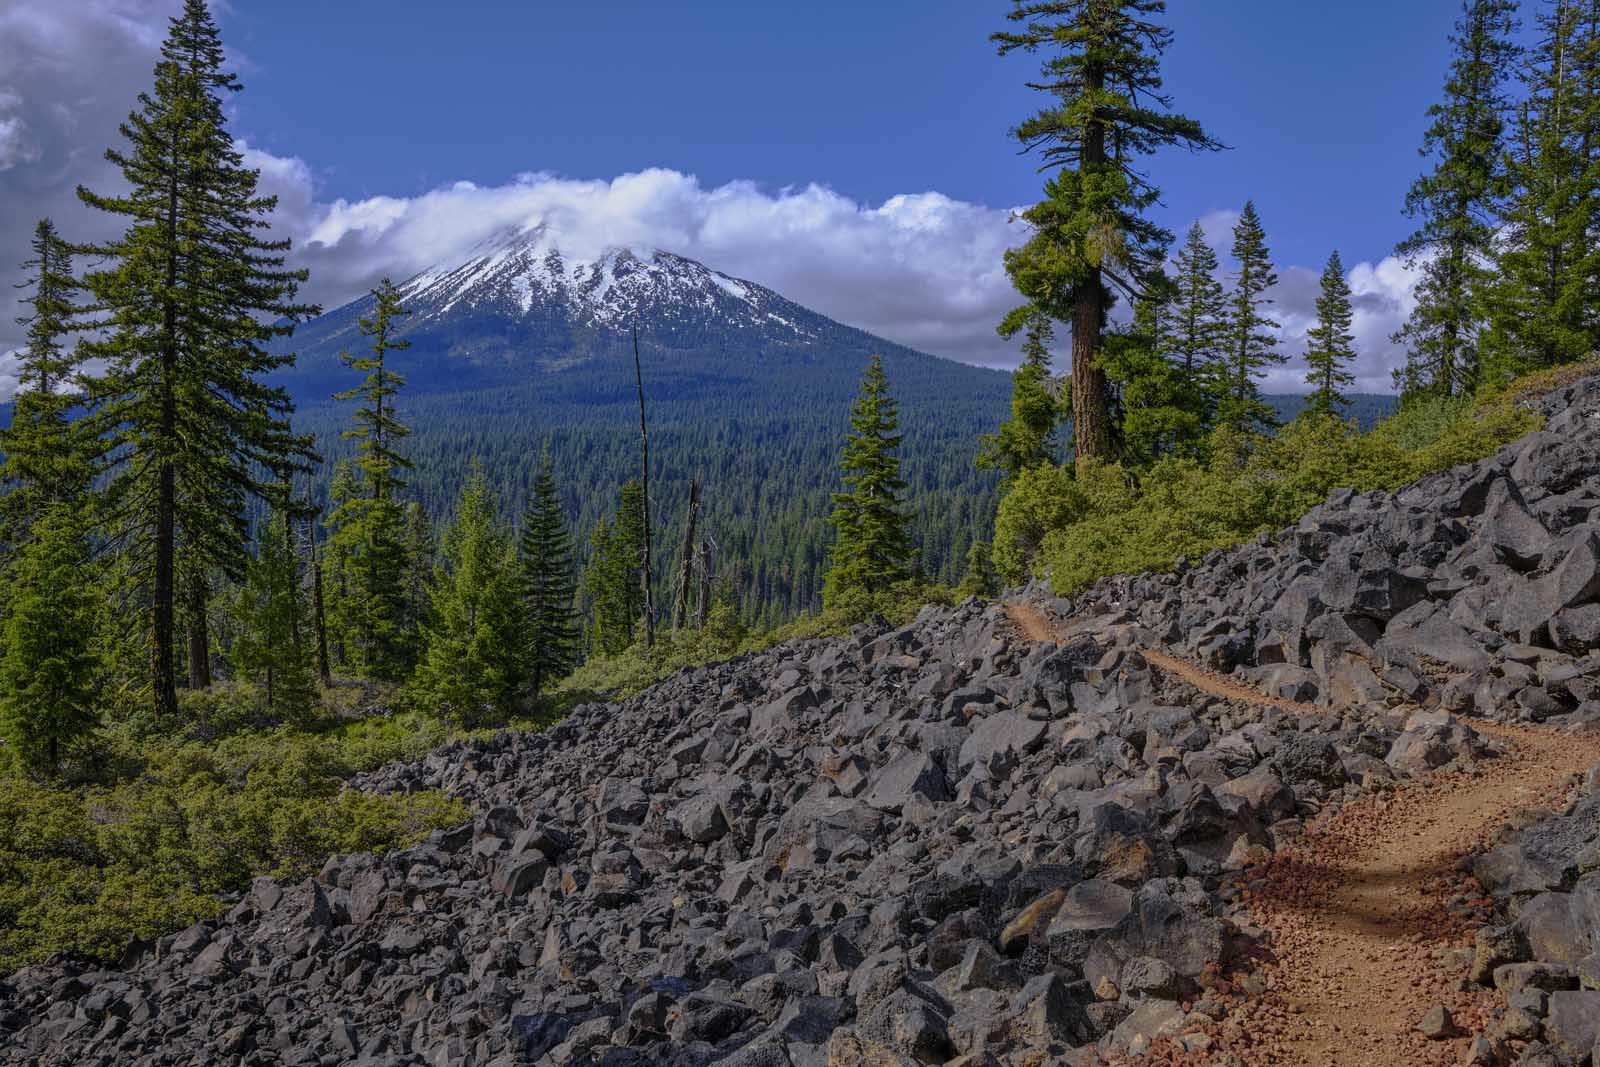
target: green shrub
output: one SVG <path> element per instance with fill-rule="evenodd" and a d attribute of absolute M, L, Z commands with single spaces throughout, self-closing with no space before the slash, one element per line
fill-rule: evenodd
<path fill-rule="evenodd" d="M 63 950 L 111 961 L 135 938 L 148 938 L 220 912 L 219 893 L 242 890 L 260 873 L 298 880 L 314 873 L 330 853 L 398 848 L 469 817 L 462 803 L 441 795 L 375 796 L 345 789 L 348 777 L 394 759 L 419 757 L 445 739 L 444 727 L 422 716 L 395 716 L 309 730 L 280 728 L 267 732 L 234 729 L 218 741 L 140 739 L 130 730 L 109 736 L 100 781 L 77 789 L 44 786 L 15 773 L 0 774 L 0 973 Z"/>
<path fill-rule="evenodd" d="M 1355 424 L 1329 416 L 1304 415 L 1271 437 L 1243 437 L 1220 431 L 1209 442 L 1207 462 L 1167 457 L 1132 475 L 1117 465 L 1091 465 L 1079 470 L 1049 467 L 1026 472 L 1001 504 L 996 525 L 995 559 L 1003 577 L 1014 583 L 1030 572 L 1043 574 L 1060 595 L 1074 595 L 1103 576 L 1169 570 L 1178 563 L 1289 525 L 1336 488 L 1393 490 L 1429 472 L 1478 460 L 1541 425 L 1525 399 L 1578 375 L 1572 368 L 1537 375 L 1471 402 L 1437 399 L 1417 401 L 1364 435 Z"/>

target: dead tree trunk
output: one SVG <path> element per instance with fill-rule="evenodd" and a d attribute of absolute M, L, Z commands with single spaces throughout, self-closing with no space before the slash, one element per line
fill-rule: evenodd
<path fill-rule="evenodd" d="M 679 579 L 674 610 L 673 628 L 680 631 L 686 624 L 690 599 L 690 587 L 692 583 L 696 538 L 697 515 L 699 508 L 699 488 L 697 480 L 692 480 L 689 492 L 688 510 Z"/>
<path fill-rule="evenodd" d="M 640 418 L 644 543 L 642 579 L 646 633 L 646 648 L 653 648 L 655 620 L 653 597 L 651 514 L 649 484 L 649 452 L 644 395 L 637 326 L 633 331 L 633 339 Z"/>
<path fill-rule="evenodd" d="M 707 626 L 712 598 L 714 577 L 713 570 L 713 549 L 709 538 L 701 541 L 699 554 L 700 560 L 701 584 L 698 608 L 698 628 L 704 630 Z"/>

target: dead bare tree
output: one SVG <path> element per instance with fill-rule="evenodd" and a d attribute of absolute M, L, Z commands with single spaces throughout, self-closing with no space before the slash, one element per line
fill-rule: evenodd
<path fill-rule="evenodd" d="M 646 648 L 652 648 L 654 643 L 655 616 L 653 598 L 651 513 L 649 483 L 649 449 L 645 404 L 637 325 L 633 329 L 633 338 L 640 419 L 644 541 L 642 577 L 646 633 Z"/>

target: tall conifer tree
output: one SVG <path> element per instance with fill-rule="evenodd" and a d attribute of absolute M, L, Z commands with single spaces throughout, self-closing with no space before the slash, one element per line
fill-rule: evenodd
<path fill-rule="evenodd" d="M 1198 385 L 1209 381 L 1224 353 L 1227 318 L 1226 294 L 1219 278 L 1219 261 L 1216 253 L 1207 242 L 1198 220 L 1190 228 L 1175 260 L 1175 288 L 1171 346 L 1186 378 Z"/>
<path fill-rule="evenodd" d="M 1481 294 L 1491 275 L 1497 197 L 1504 182 L 1503 137 L 1507 104 L 1504 88 L 1518 58 L 1516 0 L 1466 0 L 1452 40 L 1453 56 L 1442 101 L 1429 109 L 1430 122 L 1420 152 L 1433 160 L 1433 168 L 1414 182 L 1405 201 L 1406 213 L 1420 222 L 1417 230 L 1398 245 L 1397 252 L 1421 272 L 1413 312 L 1393 340 L 1407 348 L 1406 363 L 1394 373 L 1403 398 L 1427 393 L 1453 395 L 1469 390 L 1477 380 L 1482 319 Z"/>
<path fill-rule="evenodd" d="M 1489 328 L 1484 338 L 1486 373 L 1495 378 L 1578 359 L 1600 348 L 1600 253 L 1595 252 L 1595 237 L 1600 231 L 1600 35 L 1600 7 L 1591 0 L 1554 0 L 1539 16 L 1540 38 L 1525 76 L 1530 93 L 1520 107 L 1509 173 L 1515 190 L 1503 208 L 1504 225 L 1496 235 L 1499 275 L 1485 288 Z"/>
<path fill-rule="evenodd" d="M 78 354 L 66 344 L 80 312 L 74 301 L 78 286 L 72 274 L 71 252 L 48 218 L 38 222 L 31 243 L 32 256 L 23 266 L 31 275 L 23 284 L 25 313 L 17 322 L 27 328 L 27 343 L 18 358 L 18 384 L 10 426 L 0 431 L 0 482 L 6 489 L 0 501 L 0 545 L 10 552 L 18 551 L 28 538 L 28 531 L 51 504 L 80 506 L 92 480 L 93 442 L 87 437 L 82 422 L 72 418 L 72 408 L 82 402 Z"/>
<path fill-rule="evenodd" d="M 556 490 L 552 461 L 546 450 L 523 524 L 519 562 L 523 607 L 527 617 L 527 673 L 533 695 L 538 696 L 548 684 L 563 677 L 576 666 L 580 632 L 574 604 L 575 592 L 573 544 Z"/>
<path fill-rule="evenodd" d="M 992 35 L 1000 53 L 1048 51 L 1039 80 L 1028 84 L 1055 99 L 1012 132 L 1025 151 L 1041 149 L 1043 169 L 1057 171 L 1045 185 L 1045 199 L 1024 213 L 1037 232 L 1023 247 L 1007 253 L 1006 268 L 1029 306 L 1012 314 L 1026 317 L 1041 312 L 1072 324 L 1071 401 L 1074 453 L 1079 461 L 1109 458 L 1115 446 L 1107 384 L 1098 360 L 1108 312 L 1117 294 L 1134 299 L 1159 269 L 1171 236 L 1144 216 L 1160 197 L 1136 161 L 1168 145 L 1207 150 L 1219 147 L 1194 120 L 1173 112 L 1163 91 L 1159 64 L 1172 32 L 1153 20 L 1165 12 L 1165 0 L 1016 0 L 1008 18 L 1017 28 Z"/>
<path fill-rule="evenodd" d="M 1331 255 L 1322 276 L 1320 294 L 1316 302 L 1317 322 L 1308 332 L 1308 345 L 1305 358 L 1308 369 L 1306 380 L 1312 387 L 1306 410 L 1321 415 L 1335 415 L 1349 402 L 1345 391 L 1355 380 L 1349 369 L 1356 357 L 1352 332 L 1353 312 L 1351 294 L 1339 254 L 1336 250 Z"/>
<path fill-rule="evenodd" d="M 345 365 L 366 375 L 359 386 L 333 395 L 335 400 L 356 400 L 355 427 L 341 436 L 358 442 L 358 466 L 365 490 L 348 496 L 329 519 L 347 556 L 353 585 L 348 619 L 356 657 L 373 677 L 398 680 L 412 667 L 416 634 L 408 626 L 408 575 L 406 514 L 395 495 L 405 486 L 399 474 L 412 466 L 396 446 L 411 431 L 395 414 L 394 398 L 406 380 L 387 364 L 387 353 L 408 348 L 411 342 L 394 338 L 395 327 L 406 315 L 395 286 L 386 278 L 372 291 L 373 311 L 359 320 L 360 333 L 373 341 L 369 355 L 340 354 Z"/>
<path fill-rule="evenodd" d="M 1263 230 L 1253 202 L 1247 202 L 1235 227 L 1232 254 L 1239 269 L 1230 298 L 1224 361 L 1219 378 L 1218 422 L 1242 433 L 1275 425 L 1272 409 L 1260 398 L 1259 379 L 1267 367 L 1284 363 L 1286 358 L 1277 350 L 1279 324 L 1267 316 L 1266 308 L 1273 302 L 1265 294 L 1278 280 L 1272 265 Z"/>
<path fill-rule="evenodd" d="M 91 391 L 96 428 L 108 436 L 116 467 L 109 488 L 112 542 L 129 554 L 126 570 L 146 598 L 151 690 L 157 714 L 176 714 L 176 641 L 179 551 L 196 574 L 215 566 L 237 578 L 248 560 L 245 506 L 250 497 L 265 497 L 271 483 L 312 461 L 311 444 L 289 427 L 290 400 L 282 388 L 266 384 L 266 375 L 294 359 L 267 347 L 313 310 L 294 299 L 305 273 L 283 267 L 287 243 L 262 236 L 275 200 L 257 193 L 258 173 L 247 167 L 226 127 L 222 97 L 241 86 L 224 68 L 223 46 L 204 0 L 186 0 L 161 49 L 153 86 L 120 129 L 129 147 L 107 151 L 129 191 L 113 196 L 78 190 L 84 203 L 127 220 L 123 236 L 90 250 L 106 264 L 84 279 L 97 307 L 104 309 L 103 333 L 85 350 L 108 366 Z"/>
<path fill-rule="evenodd" d="M 913 553 L 903 501 L 905 486 L 896 452 L 901 442 L 896 404 L 888 392 L 888 381 L 880 356 L 873 356 L 851 409 L 850 428 L 840 460 L 844 491 L 833 494 L 834 508 L 830 521 L 836 531 L 824 587 L 824 605 L 852 616 L 864 614 L 895 584 L 913 576 Z"/>

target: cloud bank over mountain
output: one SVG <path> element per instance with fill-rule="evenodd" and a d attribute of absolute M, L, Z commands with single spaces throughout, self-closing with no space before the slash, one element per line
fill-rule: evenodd
<path fill-rule="evenodd" d="M 1016 363 L 1016 346 L 995 336 L 994 325 L 1017 300 L 1002 269 L 1002 252 L 1025 236 L 1011 209 L 957 200 L 936 191 L 913 192 L 866 204 L 817 182 L 773 190 L 743 180 L 710 187 L 680 170 L 649 168 L 611 178 L 585 179 L 534 170 L 492 187 L 459 181 L 412 196 L 379 195 L 357 200 L 324 197 L 314 162 L 272 154 L 241 141 L 248 162 L 261 170 L 263 189 L 279 197 L 277 224 L 295 243 L 295 259 L 313 272 L 307 296 L 330 307 L 355 297 L 386 274 L 400 280 L 432 266 L 466 258 L 474 248 L 511 228 L 541 225 L 574 256 L 593 257 L 606 247 L 661 248 L 764 285 L 837 320 L 935 354 L 972 363 L 1007 366 Z M 118 224 L 77 204 L 76 185 L 115 190 L 119 177 L 101 156 L 148 78 L 173 0 L 12 0 L 0 14 L 0 230 L 10 241 L 0 252 L 0 355 L 21 344 L 16 284 L 33 220 L 48 214 L 75 240 L 103 239 Z M 1351 267 L 1359 348 L 1358 389 L 1385 390 L 1399 354 L 1388 338 L 1410 312 L 1413 272 L 1392 257 Z M 1313 318 L 1318 272 L 1315 265 L 1280 265 L 1275 310 L 1284 328 L 1284 351 L 1295 357 Z M 1220 208 L 1201 219 L 1209 239 L 1225 253 L 1235 210 Z M 1268 391 L 1300 390 L 1303 371 L 1292 364 L 1273 371 Z M 13 363 L 0 356 L 0 395 L 14 388 Z"/>

